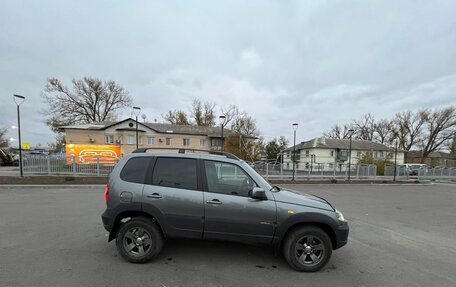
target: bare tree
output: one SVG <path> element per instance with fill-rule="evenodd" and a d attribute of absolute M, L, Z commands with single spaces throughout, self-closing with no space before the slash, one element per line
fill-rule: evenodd
<path fill-rule="evenodd" d="M 132 99 L 126 90 L 114 81 L 103 81 L 95 78 L 85 77 L 81 80 L 72 79 L 73 89 L 67 88 L 61 81 L 55 78 L 48 79 L 44 92 L 42 94 L 42 98 L 48 107 L 43 113 L 47 117 L 46 122 L 54 131 L 58 131 L 59 126 L 65 125 L 86 123 L 99 122 L 114 119 L 118 110 L 132 105 Z"/>
<path fill-rule="evenodd" d="M 344 139 L 349 137 L 350 131 L 349 133 L 350 128 L 349 125 L 343 124 L 345 125 L 341 126 L 339 124 L 335 124 L 329 131 L 323 133 L 323 136 L 327 138 L 338 139 Z"/>
<path fill-rule="evenodd" d="M 214 103 L 208 102 L 204 102 L 204 104 L 201 100 L 197 99 L 193 99 L 192 107 L 190 113 L 191 118 L 194 120 L 195 125 L 200 126 L 215 126 L 215 108 L 216 104 Z"/>
<path fill-rule="evenodd" d="M 408 111 L 397 113 L 393 119 L 394 129 L 394 138 L 398 140 L 399 148 L 408 151 L 418 144 L 421 140 L 423 126 L 426 120 L 427 114 L 428 113 L 426 110 L 422 110 L 415 112 L 415 113 L 409 110 Z"/>
<path fill-rule="evenodd" d="M 0 128 L 0 147 L 7 147 L 9 146 L 9 142 L 7 138 L 6 139 L 6 134 L 8 130 L 7 128 Z"/>
<path fill-rule="evenodd" d="M 239 108 L 235 105 L 231 104 L 233 105 L 230 105 L 226 108 L 222 107 L 221 109 L 221 113 L 224 117 L 225 116 L 224 124 L 227 125 L 237 116 L 239 115 Z"/>
<path fill-rule="evenodd" d="M 425 128 L 423 144 L 422 157 L 422 161 L 423 163 L 430 153 L 435 151 L 448 142 L 456 135 L 456 111 L 455 107 L 449 107 L 441 109 L 430 112 L 428 111 L 424 114 L 426 115 L 424 119 L 425 123 Z"/>
<path fill-rule="evenodd" d="M 394 139 L 395 134 L 393 122 L 391 120 L 383 119 L 382 119 L 375 124 L 374 131 L 375 131 L 374 140 L 382 144 L 391 144 Z"/>
<path fill-rule="evenodd" d="M 171 124 L 178 125 L 189 125 L 191 124 L 186 113 L 184 111 L 180 110 L 169 110 L 167 114 L 162 116 L 163 118 Z"/>
<path fill-rule="evenodd" d="M 353 121 L 354 131 L 355 129 L 355 134 L 354 134 L 356 139 L 363 140 L 371 141 L 374 139 L 375 129 L 376 124 L 375 123 L 375 116 L 369 113 L 361 116 L 361 118 Z"/>
<path fill-rule="evenodd" d="M 278 142 L 280 150 L 283 150 L 287 148 L 289 143 L 289 142 L 284 136 L 280 136 L 278 140 Z"/>
<path fill-rule="evenodd" d="M 259 155 L 264 149 L 264 145 L 261 141 L 257 140 L 253 140 L 252 138 L 256 138 L 259 136 L 259 132 L 256 126 L 256 121 L 245 112 L 237 114 L 231 121 L 231 130 L 240 136 L 240 154 L 242 158 L 252 161 L 255 161 Z"/>

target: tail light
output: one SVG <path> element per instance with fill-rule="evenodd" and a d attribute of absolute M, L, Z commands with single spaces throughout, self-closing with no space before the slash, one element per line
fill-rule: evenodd
<path fill-rule="evenodd" d="M 108 202 L 110 189 L 109 186 L 109 182 L 107 185 L 106 183 L 104 197 L 106 203 Z"/>

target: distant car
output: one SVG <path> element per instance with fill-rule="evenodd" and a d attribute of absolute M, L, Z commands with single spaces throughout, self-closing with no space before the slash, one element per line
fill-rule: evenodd
<path fill-rule="evenodd" d="M 425 164 L 405 164 L 405 166 L 409 176 L 418 176 L 420 173 L 420 171 L 427 170 L 427 165 Z"/>
<path fill-rule="evenodd" d="M 167 238 L 184 238 L 234 241 L 272 246 L 277 251 L 281 250 L 285 258 L 291 267 L 299 271 L 311 272 L 319 270 L 329 261 L 333 250 L 340 248 L 347 243 L 349 228 L 343 215 L 324 199 L 310 195 L 303 195 L 271 185 L 245 162 L 230 154 L 213 155 L 209 154 L 186 153 L 182 150 L 178 153 L 147 153 L 144 148 L 126 156 L 116 165 L 111 174 L 105 191 L 106 211 L 101 215 L 105 229 L 110 232 L 109 241 L 115 239 L 119 253 L 128 261 L 136 263 L 146 262 L 156 257 L 162 249 Z"/>

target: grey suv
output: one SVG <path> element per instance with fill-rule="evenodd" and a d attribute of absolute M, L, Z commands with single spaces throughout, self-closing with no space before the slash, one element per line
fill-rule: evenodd
<path fill-rule="evenodd" d="M 124 157 L 116 166 L 112 172 L 105 191 L 106 211 L 101 215 L 105 229 L 109 231 L 109 241 L 115 239 L 118 250 L 123 257 L 130 262 L 139 263 L 147 262 L 159 254 L 167 238 L 189 238 L 211 240 L 226 240 L 257 244 L 264 244 L 272 246 L 276 252 L 281 250 L 289 265 L 296 270 L 310 272 L 319 270 L 328 262 L 333 250 L 346 245 L 349 229 L 348 225 L 342 214 L 324 199 L 310 195 L 303 195 L 271 185 L 247 163 L 230 154 L 218 154 L 186 153 L 184 149 L 174 153 L 150 153 L 143 149 L 138 149 L 133 153 Z"/>

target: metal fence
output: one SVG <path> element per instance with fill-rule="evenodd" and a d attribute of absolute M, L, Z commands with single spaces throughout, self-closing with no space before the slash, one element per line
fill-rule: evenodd
<path fill-rule="evenodd" d="M 313 165 L 308 165 L 295 168 L 295 179 L 327 178 L 342 179 L 348 179 L 349 175 L 349 168 L 348 164 L 317 164 Z M 291 179 L 293 175 L 293 169 L 288 165 L 277 163 L 269 163 L 259 162 L 251 164 L 254 169 L 267 179 Z M 361 164 L 359 165 L 350 165 L 350 178 L 355 179 L 372 179 L 376 177 L 377 173 L 377 169 L 376 165 Z"/>
<path fill-rule="evenodd" d="M 452 181 L 456 180 L 456 167 L 421 167 L 414 169 L 407 168 L 407 167 L 402 165 L 398 165 L 396 169 L 396 178 L 403 179 L 433 180 L 450 180 Z M 394 176 L 394 165 L 385 165 L 385 176 Z"/>
<path fill-rule="evenodd" d="M 119 159 L 115 158 L 106 159 L 106 157 L 100 157 L 96 156 L 89 160 L 87 158 L 83 161 L 75 156 L 57 155 L 29 155 L 23 159 L 23 172 L 27 175 L 75 175 L 106 176 L 110 173 Z"/>

